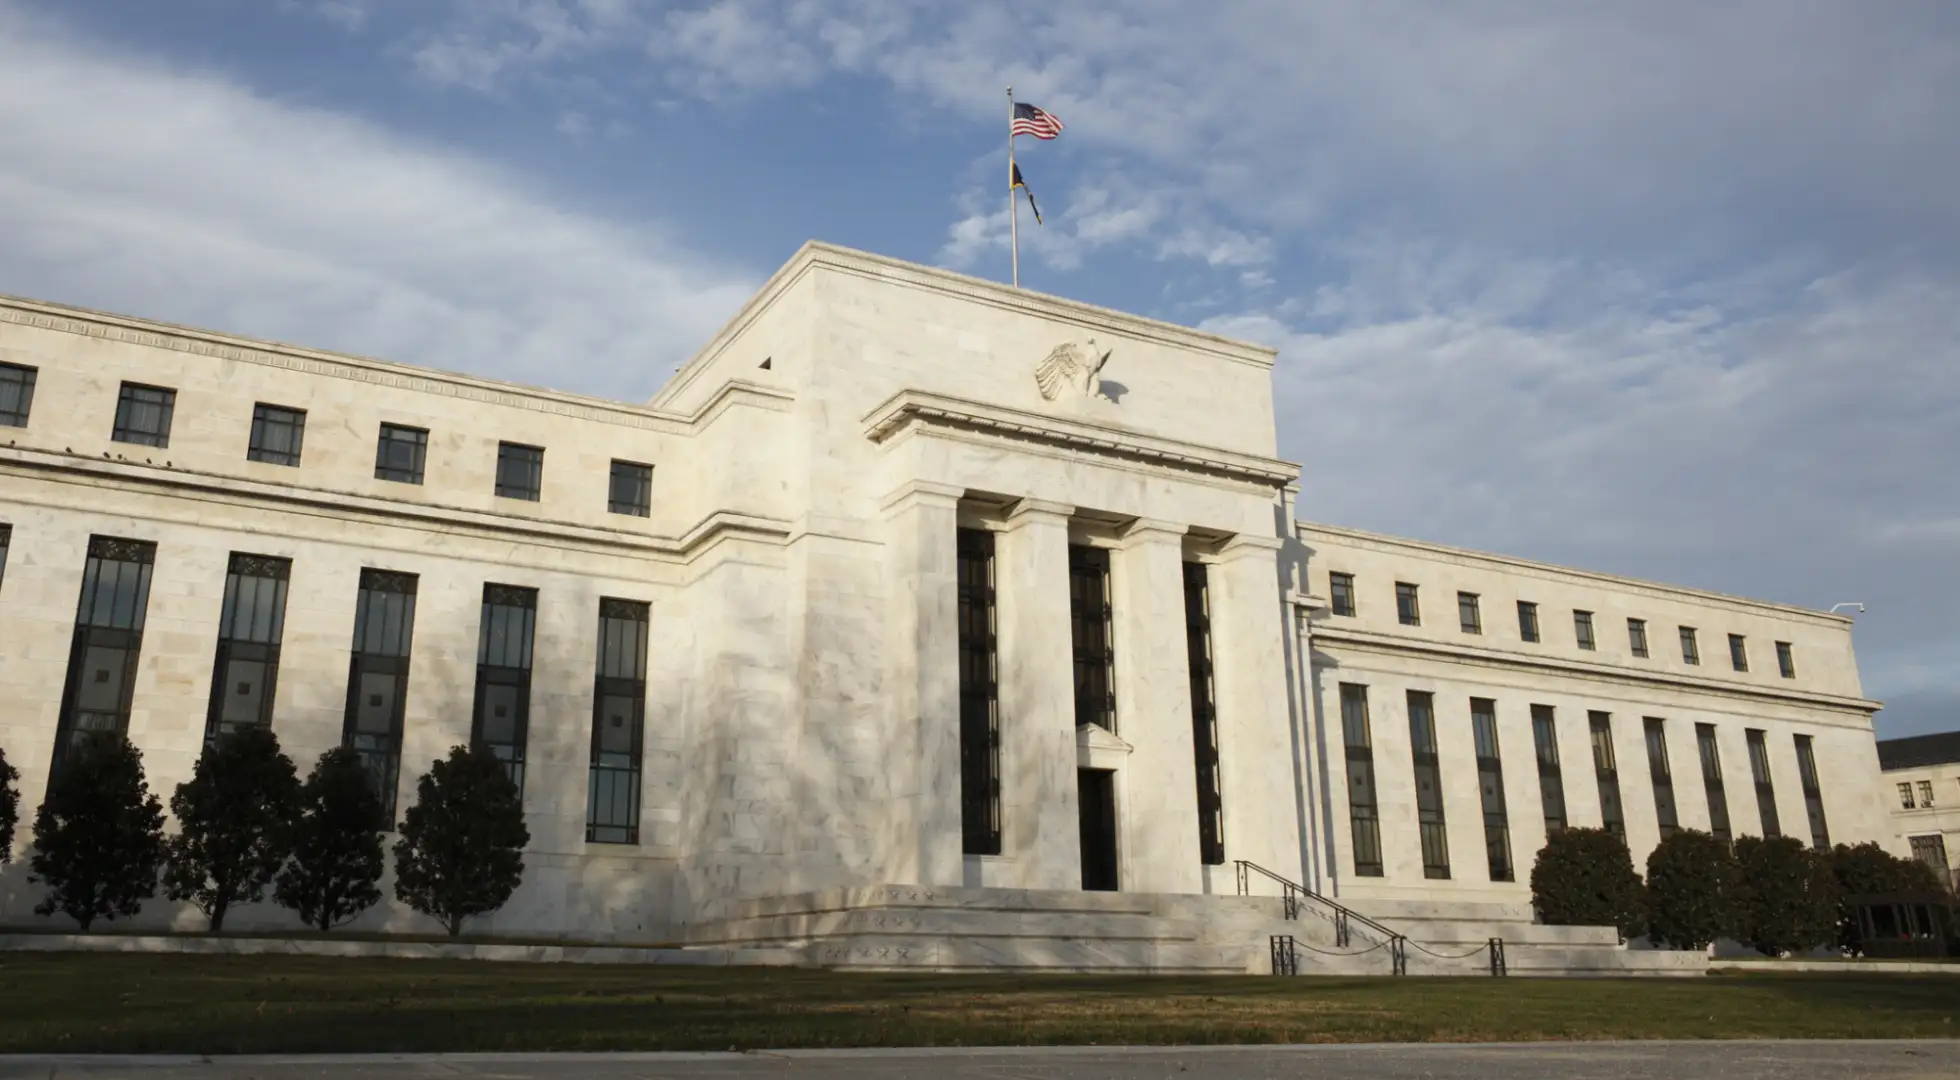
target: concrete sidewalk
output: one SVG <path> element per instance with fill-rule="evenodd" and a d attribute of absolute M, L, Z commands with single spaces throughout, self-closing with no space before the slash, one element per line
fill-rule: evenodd
<path fill-rule="evenodd" d="M 127 1077 L 149 1080 L 332 1080 L 452 1077 L 504 1080 L 740 1080 L 793 1077 L 815 1080 L 1004 1080 L 1292 1080 L 1298 1078 L 1357 1080 L 1652 1080 L 1718 1077 L 1728 1080 L 1813 1080 L 1820 1077 L 1930 1080 L 1960 1077 L 1960 1041 L 1700 1041 L 1453 1045 L 1419 1044 L 1263 1047 L 917 1049 L 819 1051 L 801 1050 L 706 1054 L 329 1055 L 196 1058 L 32 1055 L 0 1056 L 0 1078 Z"/>

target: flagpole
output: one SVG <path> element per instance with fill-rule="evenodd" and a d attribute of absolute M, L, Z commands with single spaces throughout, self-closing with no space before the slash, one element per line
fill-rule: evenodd
<path fill-rule="evenodd" d="M 1013 184 L 1013 176 L 1015 167 L 1013 134 L 1014 102 L 1011 85 L 1006 90 L 1009 107 L 1010 133 L 1008 142 L 1009 154 L 1008 192 L 1010 204 L 1010 236 L 1012 267 L 1012 283 L 1015 288 L 1019 288 L 1018 261 L 1018 203 Z"/>

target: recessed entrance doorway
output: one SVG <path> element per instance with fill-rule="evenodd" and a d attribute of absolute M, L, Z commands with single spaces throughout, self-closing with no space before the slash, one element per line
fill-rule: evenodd
<path fill-rule="evenodd" d="M 1109 770 L 1078 768 L 1082 888 L 1086 891 L 1118 891 L 1119 878 L 1114 773 Z"/>

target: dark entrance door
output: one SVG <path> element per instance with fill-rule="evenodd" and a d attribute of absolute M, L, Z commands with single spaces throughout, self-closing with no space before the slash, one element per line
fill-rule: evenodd
<path fill-rule="evenodd" d="M 1112 770 L 1078 769 L 1082 871 L 1082 889 L 1090 891 L 1118 891 L 1118 863 L 1115 796 Z"/>

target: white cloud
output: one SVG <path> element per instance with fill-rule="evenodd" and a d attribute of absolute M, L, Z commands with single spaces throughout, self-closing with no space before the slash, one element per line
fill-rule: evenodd
<path fill-rule="evenodd" d="M 0 290 L 568 388 L 637 398 L 645 396 L 748 295 L 750 277 L 672 243 L 653 228 L 581 216 L 485 163 L 336 114 L 269 101 L 224 78 L 166 67 L 88 43 L 0 5 L 0 189 Z"/>

